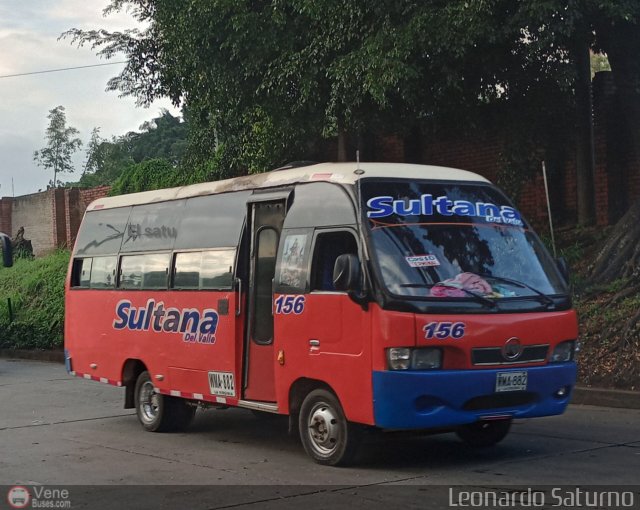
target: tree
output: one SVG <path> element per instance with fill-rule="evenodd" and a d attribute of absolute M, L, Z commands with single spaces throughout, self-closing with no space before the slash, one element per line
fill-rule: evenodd
<path fill-rule="evenodd" d="M 104 141 L 100 136 L 100 127 L 94 127 L 91 133 L 91 137 L 86 150 L 86 158 L 82 176 L 83 177 L 88 174 L 93 174 L 99 170 L 104 164 L 104 155 L 101 146 Z"/>
<path fill-rule="evenodd" d="M 261 170 L 266 163 L 277 164 L 284 159 L 312 159 L 323 137 L 337 138 L 338 159 L 344 158 L 347 138 L 363 146 L 372 133 L 409 135 L 412 131 L 495 132 L 505 140 L 509 174 L 522 174 L 550 153 L 560 157 L 572 128 L 578 127 L 576 151 L 581 159 L 581 223 L 592 222 L 593 185 L 588 50 L 603 51 L 614 26 L 637 33 L 638 2 L 630 0 L 536 0 L 532 2 L 444 0 L 312 0 L 210 1 L 186 0 L 179 5 L 169 0 L 113 0 L 107 12 L 132 7 L 130 11 L 147 27 L 141 31 L 119 32 L 71 30 L 64 35 L 81 45 L 86 43 L 107 59 L 122 51 L 128 58 L 123 73 L 109 81 L 108 87 L 133 96 L 143 105 L 162 95 L 186 104 L 193 118 L 190 152 L 196 152 L 195 161 L 211 158 L 221 147 L 235 170 Z M 618 42 L 627 51 L 636 48 L 633 34 Z M 612 72 L 634 67 L 627 57 L 627 67 L 612 64 Z"/>
<path fill-rule="evenodd" d="M 100 137 L 100 128 L 94 128 L 89 142 L 86 149 L 86 158 L 83 173 L 79 181 L 68 185 L 76 185 L 82 187 L 91 187 L 103 185 L 112 185 L 131 165 L 151 159 L 163 159 L 175 166 L 180 164 L 184 155 L 189 129 L 189 123 L 163 109 L 157 117 L 143 123 L 138 132 L 132 131 L 120 136 L 113 136 L 110 140 Z"/>
<path fill-rule="evenodd" d="M 591 88 L 589 58 L 589 48 L 597 55 L 604 53 L 608 58 L 615 83 L 617 87 L 623 120 L 630 135 L 627 152 L 634 155 L 636 161 L 640 161 L 640 83 L 640 64 L 636 56 L 640 50 L 640 3 L 634 0 L 538 0 L 527 2 L 520 2 L 514 18 L 517 22 L 526 27 L 528 36 L 533 43 L 555 48 L 558 55 L 565 54 L 565 59 L 575 67 L 575 94 L 577 105 L 576 119 L 577 139 L 579 224 L 593 224 L 595 217 L 594 192 Z"/>
<path fill-rule="evenodd" d="M 80 133 L 77 129 L 71 126 L 67 126 L 65 108 L 62 106 L 58 106 L 50 110 L 48 117 L 49 121 L 49 125 L 46 130 L 45 139 L 47 144 L 46 147 L 34 152 L 34 160 L 38 165 L 48 169 L 52 169 L 54 173 L 53 180 L 49 183 L 53 187 L 57 187 L 60 183 L 57 177 L 59 173 L 72 172 L 74 169 L 71 158 L 73 154 L 81 147 L 82 141 L 75 136 Z"/>

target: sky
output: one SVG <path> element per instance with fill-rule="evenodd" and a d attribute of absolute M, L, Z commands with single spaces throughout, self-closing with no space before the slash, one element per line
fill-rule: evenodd
<path fill-rule="evenodd" d="M 61 174 L 61 181 L 74 181 L 79 179 L 85 157 L 85 149 L 93 127 L 100 127 L 100 135 L 105 139 L 139 129 L 143 122 L 157 116 L 162 108 L 167 108 L 176 116 L 179 112 L 166 100 L 158 100 L 148 108 L 136 107 L 132 97 L 120 98 L 118 92 L 105 92 L 107 81 L 120 72 L 124 64 L 18 77 L 0 78 L 0 196 L 18 196 L 43 190 L 53 177 L 52 172 L 36 165 L 32 154 L 44 146 L 48 112 L 60 104 L 66 108 L 67 124 L 78 129 L 84 145 L 74 158 L 75 174 Z M 103 17 L 102 11 L 110 3 L 106 0 L 0 0 L 0 76 L 61 68 L 98 64 L 110 62 L 99 58 L 87 47 L 78 49 L 67 40 L 57 40 L 61 33 L 71 28 L 121 30 L 136 27 L 136 22 L 128 13 L 124 12 Z M 126 58 L 117 56 L 110 61 L 122 61 Z"/>

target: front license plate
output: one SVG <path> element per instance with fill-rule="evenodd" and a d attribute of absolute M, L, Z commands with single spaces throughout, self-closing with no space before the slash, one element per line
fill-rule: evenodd
<path fill-rule="evenodd" d="M 234 374 L 229 372 L 209 372 L 208 375 L 211 395 L 235 397 L 235 389 Z"/>
<path fill-rule="evenodd" d="M 495 391 L 497 392 L 518 391 L 527 390 L 527 371 L 514 371 L 512 372 L 498 372 L 496 376 L 496 384 Z"/>

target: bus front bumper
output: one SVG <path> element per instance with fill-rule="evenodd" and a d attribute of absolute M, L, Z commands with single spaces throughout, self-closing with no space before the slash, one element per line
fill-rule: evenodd
<path fill-rule="evenodd" d="M 374 371 L 373 376 L 374 416 L 376 426 L 387 429 L 432 429 L 447 428 L 475 422 L 482 419 L 523 418 L 557 415 L 563 413 L 570 400 L 577 373 L 575 361 L 538 367 L 497 369 L 418 371 Z M 497 373 L 527 371 L 527 390 L 496 392 Z"/>

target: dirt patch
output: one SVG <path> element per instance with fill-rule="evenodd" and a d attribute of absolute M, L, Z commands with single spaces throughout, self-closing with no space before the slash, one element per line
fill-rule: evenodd
<path fill-rule="evenodd" d="M 578 359 L 580 383 L 592 386 L 630 390 L 640 390 L 640 322 L 638 321 L 640 309 L 640 289 L 633 280 L 621 278 L 606 285 L 595 286 L 587 284 L 587 276 L 613 228 L 607 228 L 575 229 L 563 229 L 556 233 L 559 253 L 567 258 L 571 267 L 574 296 L 574 304 L 579 315 L 581 350 Z"/>

